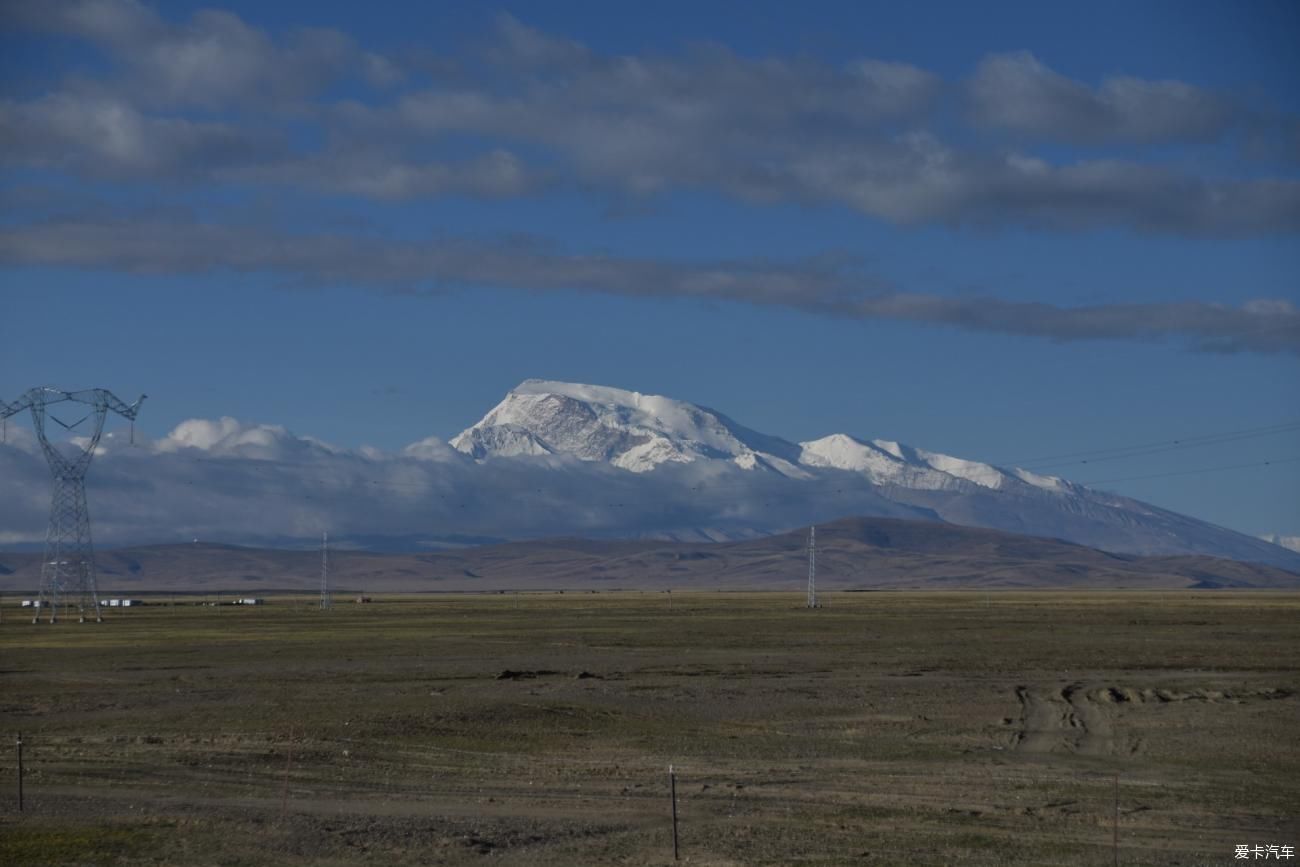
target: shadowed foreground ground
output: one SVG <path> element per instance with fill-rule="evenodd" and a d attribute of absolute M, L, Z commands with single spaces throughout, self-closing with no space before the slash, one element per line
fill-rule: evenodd
<path fill-rule="evenodd" d="M 31 625 L 9 601 L 0 628 L 0 864 L 652 864 L 672 861 L 667 765 L 677 766 L 682 860 L 695 864 L 1111 864 L 1115 778 L 1119 774 L 1119 849 L 1125 864 L 1231 864 L 1236 844 L 1300 844 L 1300 593 L 1171 593 L 835 593 L 820 611 L 803 610 L 794 594 L 570 594 L 406 598 L 318 611 L 305 599 L 272 599 L 264 608 L 156 607 L 113 612 L 103 625 Z M 26 737 L 26 813 L 15 812 L 13 731 Z"/>

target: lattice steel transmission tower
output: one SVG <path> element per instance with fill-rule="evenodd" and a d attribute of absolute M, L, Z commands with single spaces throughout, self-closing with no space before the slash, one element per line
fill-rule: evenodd
<path fill-rule="evenodd" d="M 329 566 L 328 553 L 328 532 L 322 532 L 321 563 L 320 608 L 323 610 L 331 608 L 331 598 L 329 590 L 328 577 Z"/>
<path fill-rule="evenodd" d="M 817 597 L 815 584 L 816 566 L 816 555 L 815 526 L 810 526 L 808 542 L 808 572 L 807 595 L 807 607 L 811 609 L 820 607 Z"/>
<path fill-rule="evenodd" d="M 6 419 L 24 409 L 30 409 L 37 437 L 53 476 L 52 502 L 42 565 L 40 590 L 33 623 L 37 623 L 42 609 L 49 608 L 49 623 L 56 622 L 59 608 L 70 594 L 76 596 L 81 622 L 85 621 L 89 607 L 96 621 L 102 621 L 97 589 L 92 539 L 85 489 L 85 477 L 102 435 L 107 414 L 110 410 L 132 421 L 131 441 L 134 437 L 134 422 L 145 395 L 129 406 L 104 388 L 69 392 L 49 387 L 38 387 L 29 390 L 12 403 L 0 402 L 0 419 Z M 94 428 L 90 436 L 61 449 L 49 441 L 46 434 L 46 416 L 70 432 L 89 420 Z M 68 423 L 48 412 L 49 407 L 59 403 L 80 404 L 91 409 L 81 419 Z"/>

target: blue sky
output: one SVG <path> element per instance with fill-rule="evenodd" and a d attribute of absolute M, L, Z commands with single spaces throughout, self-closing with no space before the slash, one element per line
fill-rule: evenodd
<path fill-rule="evenodd" d="M 1294 3 L 1004 4 L 993 12 L 966 4 L 657 4 L 653 11 L 588 2 L 529 5 L 296 3 L 150 6 L 105 0 L 5 5 L 0 116 L 0 398 L 41 383 L 151 394 L 139 427 L 158 437 L 186 419 L 231 416 L 350 446 L 396 449 L 427 436 L 452 437 L 528 376 L 603 383 L 705 403 L 756 429 L 797 440 L 838 432 L 898 440 L 973 459 L 1005 461 L 1248 429 L 1300 420 L 1300 173 L 1300 64 L 1292 47 L 1300 16 Z M 1202 473 L 1190 471 L 1300 456 L 1296 431 L 1058 471 L 1081 482 L 1166 473 L 1183 475 L 1107 483 L 1105 487 L 1246 532 L 1300 534 L 1300 462 Z"/>

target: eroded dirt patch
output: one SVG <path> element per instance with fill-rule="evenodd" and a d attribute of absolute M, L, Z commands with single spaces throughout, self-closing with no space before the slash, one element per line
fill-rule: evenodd
<path fill-rule="evenodd" d="M 1012 744 L 1017 751 L 1029 753 L 1065 753 L 1097 756 L 1135 753 L 1141 750 L 1141 740 L 1126 734 L 1117 722 L 1125 706 L 1164 705 L 1180 702 L 1198 702 L 1238 705 L 1262 701 L 1289 699 L 1295 694 L 1292 690 L 1281 688 L 1216 689 L 1208 688 L 1178 689 L 1087 684 L 1076 682 L 1057 688 L 1018 686 L 1015 691 L 1021 710 L 1019 727 Z"/>
<path fill-rule="evenodd" d="M 1044 689 L 1022 686 L 1017 687 L 1016 694 L 1021 706 L 1021 727 L 1013 744 L 1017 750 L 1029 753 L 1067 753 L 1089 755 L 1110 755 L 1117 750 L 1113 704 L 1098 701 L 1095 694 L 1106 689 L 1089 689 L 1079 682 L 1056 689 Z M 1127 744 L 1120 744 L 1124 752 L 1131 751 Z"/>

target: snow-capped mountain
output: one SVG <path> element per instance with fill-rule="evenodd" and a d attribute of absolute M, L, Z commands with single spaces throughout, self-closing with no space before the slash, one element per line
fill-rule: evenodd
<path fill-rule="evenodd" d="M 1142 502 L 1050 476 L 953 457 L 885 440 L 836 434 L 798 444 L 749 429 L 715 410 L 674 399 L 597 386 L 530 380 L 516 387 L 480 421 L 447 443 L 433 436 L 396 451 L 340 448 L 274 424 L 245 423 L 232 418 L 187 420 L 156 441 L 109 431 L 100 442 L 91 497 L 97 542 L 114 544 L 201 539 L 261 545 L 315 545 L 321 531 L 362 546 L 428 549 L 482 542 L 577 536 L 593 539 L 658 539 L 691 542 L 751 539 L 850 516 L 925 520 L 1061 539 L 1123 555 L 1204 554 L 1269 564 L 1300 573 L 1300 553 Z M 0 448 L 0 546 L 41 545 L 49 512 L 50 474 L 34 435 L 12 424 Z"/>
<path fill-rule="evenodd" d="M 478 422 L 449 443 L 478 462 L 543 455 L 567 455 L 583 461 L 606 464 L 648 477 L 673 466 L 723 464 L 773 478 L 760 495 L 769 502 L 782 497 L 818 502 L 824 510 L 840 502 L 843 514 L 902 515 L 1064 539 L 1110 551 L 1139 554 L 1203 553 L 1300 569 L 1300 557 L 1267 542 L 1125 497 L 1093 489 L 1055 477 L 953 457 L 883 439 L 867 440 L 840 433 L 797 444 L 745 428 L 714 410 L 670 398 L 607 387 L 527 379 Z M 752 525 L 739 524 L 734 531 L 737 537 L 775 529 L 759 514 L 752 514 Z M 690 534 L 690 527 L 662 527 L 658 534 L 679 537 Z"/>
<path fill-rule="evenodd" d="M 808 478 L 810 474 L 798 466 L 799 449 L 793 444 L 749 430 L 713 410 L 665 397 L 607 387 L 529 379 L 506 395 L 483 419 L 451 440 L 451 446 L 476 458 L 566 453 L 584 460 L 603 461 L 633 472 L 646 472 L 666 463 L 689 463 L 701 460 L 728 460 L 745 469 L 769 469 L 789 478 Z"/>
<path fill-rule="evenodd" d="M 885 440 L 865 441 L 842 433 L 796 444 L 743 427 L 717 411 L 666 397 L 601 386 L 534 379 L 523 381 L 477 423 L 449 441 L 453 447 L 477 459 L 526 455 L 565 454 L 589 461 L 601 461 L 641 474 L 668 462 L 689 463 L 705 460 L 725 460 L 749 470 L 772 470 L 787 478 L 811 479 L 817 467 L 851 471 L 878 485 L 894 485 L 921 490 L 963 490 L 965 482 L 992 490 L 1013 490 L 1022 485 L 1058 493 L 1070 490 L 1071 484 L 1058 478 L 961 459 Z"/>

